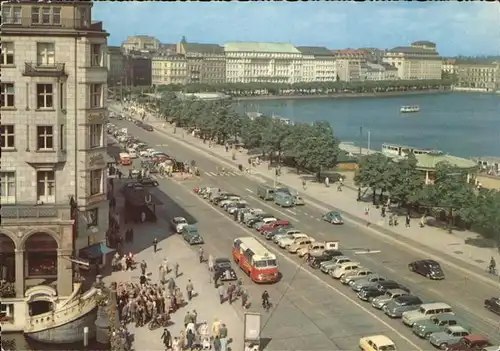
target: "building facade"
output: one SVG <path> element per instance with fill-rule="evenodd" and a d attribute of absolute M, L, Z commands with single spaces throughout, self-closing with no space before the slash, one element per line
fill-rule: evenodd
<path fill-rule="evenodd" d="M 489 89 L 491 90 L 500 88 L 500 62 L 485 62 L 470 60 L 466 61 L 456 61 L 456 71 L 459 87 L 476 88 Z"/>
<path fill-rule="evenodd" d="M 172 54 L 168 54 L 166 55 L 156 56 L 152 58 L 152 84 L 156 86 L 173 84 L 180 85 L 184 85 L 188 83 L 187 64 L 187 60 L 184 55 Z"/>
<path fill-rule="evenodd" d="M 302 46 L 296 48 L 302 53 L 301 76 L 301 82 L 329 82 L 336 81 L 337 75 L 335 61 L 335 55 L 330 50 L 325 47 L 306 47 Z"/>
<path fill-rule="evenodd" d="M 377 63 L 367 62 L 363 64 L 364 68 L 365 74 L 364 73 L 365 80 L 372 81 L 380 81 L 385 80 L 387 81 L 398 80 L 398 72 L 397 68 L 391 65 L 384 63 L 379 64 Z"/>
<path fill-rule="evenodd" d="M 216 44 L 188 43 L 184 37 L 177 45 L 176 49 L 177 54 L 184 55 L 187 61 L 187 83 L 192 84 L 222 84 L 226 82 L 226 63 L 224 51 L 224 48 Z"/>
<path fill-rule="evenodd" d="M 152 62 L 151 55 L 135 52 L 130 52 L 124 55 L 124 75 L 123 84 L 126 86 L 132 86 L 136 87 L 139 86 L 148 87 L 152 85 Z"/>
<path fill-rule="evenodd" d="M 291 44 L 283 43 L 265 43 L 243 42 L 231 42 L 224 45 L 224 49 L 226 57 L 226 81 L 230 83 L 284 83 L 291 84 L 302 81 L 302 53 Z"/>
<path fill-rule="evenodd" d="M 419 41 L 412 43 L 410 47 L 396 47 L 388 51 L 383 58 L 383 62 L 390 64 L 398 69 L 398 78 L 404 80 L 440 80 L 442 75 L 442 59 L 436 50 L 436 46 L 434 43 L 426 41 Z"/>
<path fill-rule="evenodd" d="M 457 61 L 456 59 L 443 59 L 442 62 L 442 71 L 447 73 L 450 74 L 454 74 L 456 73 L 457 63 L 456 65 Z"/>
<path fill-rule="evenodd" d="M 105 240 L 109 207 L 107 197 L 105 125 L 107 118 L 107 69 L 105 65 L 105 55 L 108 35 L 100 22 L 92 22 L 92 2 L 61 1 L 50 3 L 39 3 L 35 1 L 2 4 L 1 115 L 1 185 L 0 271 L 2 279 L 15 284 L 15 294 L 12 301 L 2 295 L 2 310 L 12 319 L 12 323 L 24 323 L 28 305 L 24 301 L 26 289 L 31 286 L 46 284 L 55 288 L 60 299 L 69 296 L 73 290 L 73 258 L 82 249 Z"/>
<path fill-rule="evenodd" d="M 124 56 L 120 47 L 112 46 L 107 47 L 106 61 L 106 65 L 108 69 L 108 86 L 115 86 L 123 84 L 124 70 Z"/>
<path fill-rule="evenodd" d="M 153 37 L 145 35 L 139 35 L 135 36 L 129 36 L 126 41 L 122 42 L 122 48 L 124 52 L 144 51 L 145 52 L 155 52 L 159 49 L 161 44 L 159 40 Z"/>

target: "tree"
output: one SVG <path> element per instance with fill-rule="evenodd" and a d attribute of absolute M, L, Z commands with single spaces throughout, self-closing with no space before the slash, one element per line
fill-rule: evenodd
<path fill-rule="evenodd" d="M 277 157 L 277 162 L 280 163 L 283 150 L 283 145 L 284 141 L 290 134 L 292 129 L 290 125 L 281 120 L 277 118 L 271 118 L 268 124 L 263 133 L 262 139 L 262 143 L 265 148 L 269 153 L 272 161 L 274 155 L 278 156 Z"/>
<path fill-rule="evenodd" d="M 311 125 L 303 123 L 293 125 L 287 137 L 283 140 L 282 145 L 283 150 L 286 156 L 294 159 L 298 175 L 301 169 L 306 168 L 309 160 L 309 155 L 310 141 L 313 137 L 313 133 Z"/>
<path fill-rule="evenodd" d="M 500 247 L 500 217 L 499 213 L 500 205 L 500 191 L 485 189 L 481 189 L 477 195 L 474 203 L 469 209 L 471 212 L 471 219 L 480 230 L 481 234 L 486 237 L 495 240 L 499 249 Z"/>
<path fill-rule="evenodd" d="M 339 151 L 339 142 L 335 137 L 331 125 L 325 121 L 313 122 L 309 139 L 309 145 L 307 149 L 307 165 L 310 169 L 315 171 L 318 182 L 321 182 L 321 171 L 332 168 L 336 165 Z"/>
<path fill-rule="evenodd" d="M 258 148 L 265 153 L 268 151 L 263 149 L 263 136 L 266 129 L 269 126 L 270 120 L 267 116 L 261 116 L 254 119 L 246 118 L 242 118 L 242 129 L 241 134 L 243 143 L 248 150 L 249 150 Z"/>
<path fill-rule="evenodd" d="M 365 156 L 360 159 L 358 169 L 354 177 L 354 181 L 357 186 L 368 187 L 372 189 L 372 201 L 374 205 L 376 202 L 376 193 L 379 189 L 381 196 L 385 190 L 391 187 L 390 179 L 392 179 L 391 175 L 395 173 L 393 167 L 395 166 L 392 160 L 383 154 L 376 153 Z"/>
<path fill-rule="evenodd" d="M 411 153 L 403 159 L 393 161 L 388 168 L 387 173 L 388 178 L 387 181 L 387 190 L 390 194 L 391 201 L 399 203 L 403 207 L 409 204 L 418 202 L 420 192 L 422 191 L 423 183 L 422 177 L 416 167 L 417 165 L 417 160 L 414 154 Z"/>

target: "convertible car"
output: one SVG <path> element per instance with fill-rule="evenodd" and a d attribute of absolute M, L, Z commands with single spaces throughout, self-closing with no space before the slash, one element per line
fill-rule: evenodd
<path fill-rule="evenodd" d="M 219 272 L 221 278 L 219 279 L 222 281 L 232 281 L 237 279 L 236 273 L 232 267 L 230 259 L 226 258 L 216 258 L 214 262 L 214 270 L 215 272 Z"/>

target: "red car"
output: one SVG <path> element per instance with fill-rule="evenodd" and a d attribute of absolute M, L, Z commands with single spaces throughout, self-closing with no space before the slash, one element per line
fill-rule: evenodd
<path fill-rule="evenodd" d="M 263 226 L 259 229 L 260 233 L 262 234 L 267 231 L 271 231 L 280 226 L 290 225 L 290 222 L 286 220 L 278 220 L 276 221 L 271 223 Z"/>

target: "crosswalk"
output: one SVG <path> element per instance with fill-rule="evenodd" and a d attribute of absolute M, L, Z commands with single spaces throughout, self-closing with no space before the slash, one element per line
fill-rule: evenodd
<path fill-rule="evenodd" d="M 226 171 L 224 172 L 218 172 L 220 173 L 214 172 L 204 172 L 204 175 L 211 177 L 228 176 L 238 176 L 242 174 L 241 172 Z"/>

